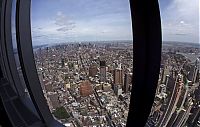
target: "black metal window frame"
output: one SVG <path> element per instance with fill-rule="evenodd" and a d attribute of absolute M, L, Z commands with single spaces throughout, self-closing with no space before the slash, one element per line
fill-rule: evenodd
<path fill-rule="evenodd" d="M 145 125 L 153 103 L 159 74 L 161 54 L 162 37 L 161 30 L 161 24 L 159 7 L 158 0 L 130 0 L 130 5 L 132 18 L 133 40 L 133 54 L 133 87 L 131 93 L 130 105 L 128 117 L 127 122 L 127 127 L 131 126 L 141 127 L 145 126 Z M 32 101 L 43 124 L 48 127 L 58 127 L 63 125 L 56 121 L 51 114 L 48 106 L 44 97 L 37 73 L 33 53 L 31 32 L 30 15 L 31 0 L 17 0 L 16 11 L 16 32 L 18 52 L 22 71 L 25 81 L 28 90 Z M 2 0 L 1 15 L 0 54 L 0 58 L 1 69 L 3 73 L 3 77 L 8 80 L 19 97 L 23 95 L 23 91 L 20 82 L 19 77 L 14 59 L 13 51 L 12 47 L 11 22 L 11 10 L 12 0 Z"/>
<path fill-rule="evenodd" d="M 131 95 L 130 105 L 127 123 L 127 126 L 138 125 L 142 127 L 145 126 L 147 120 L 151 110 L 153 104 L 159 76 L 161 56 L 162 44 L 161 20 L 158 0 L 130 0 L 132 18 L 133 34 L 133 41 L 134 39 L 133 46 L 133 81 L 132 79 L 133 85 Z"/>
<path fill-rule="evenodd" d="M 12 41 L 11 34 L 11 16 L 12 0 L 6 0 L 8 1 L 2 0 L 1 18 L 1 38 L 0 49 L 1 55 L 0 53 L 1 60 L 1 64 L 3 75 L 13 84 L 12 86 L 19 96 L 23 96 L 23 93 L 22 88 L 20 84 L 20 79 L 18 74 L 16 65 L 15 60 L 13 53 Z"/>

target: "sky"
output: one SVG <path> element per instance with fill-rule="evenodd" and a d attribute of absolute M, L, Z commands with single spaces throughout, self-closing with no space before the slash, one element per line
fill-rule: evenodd
<path fill-rule="evenodd" d="M 132 34 L 132 29 L 130 9 L 128 0 L 32 0 L 31 11 L 31 15 L 32 35 L 33 45 L 60 43 L 78 41 L 93 41 L 116 40 L 131 40 L 134 38 Z M 159 0 L 159 2 L 161 13 L 162 27 L 163 41 L 177 41 L 184 42 L 199 43 L 199 0 Z"/>

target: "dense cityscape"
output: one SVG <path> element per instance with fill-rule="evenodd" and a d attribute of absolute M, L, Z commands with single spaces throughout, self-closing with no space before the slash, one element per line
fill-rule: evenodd
<path fill-rule="evenodd" d="M 177 43 L 169 43 L 163 46 L 160 73 L 160 77 L 158 81 L 158 85 L 154 102 L 146 127 L 200 127 L 200 75 L 199 71 L 200 67 L 200 49 L 199 44 Z"/>
<path fill-rule="evenodd" d="M 72 43 L 60 44 L 38 48 L 35 52 L 35 60 L 41 85 L 48 104 L 51 111 L 57 119 L 67 126 L 74 127 L 84 126 L 91 127 L 107 127 L 122 127 L 126 126 L 126 120 L 128 116 L 130 96 L 132 87 L 133 53 L 133 41 L 114 41 L 112 42 L 90 42 Z M 200 112 L 200 89 L 199 82 L 200 76 L 199 72 L 200 64 L 199 58 L 200 51 L 198 45 L 192 44 L 187 44 L 175 42 L 164 42 L 162 52 L 160 74 L 154 103 L 148 120 L 146 124 L 147 127 L 180 126 L 200 126 L 199 120 Z"/>
<path fill-rule="evenodd" d="M 200 0 L 156 0 L 151 2 L 147 1 L 145 6 L 136 0 L 27 0 L 1 0 L 0 3 L 1 22 L 0 51 L 0 127 L 92 127 L 148 127 L 200 127 L 200 30 L 200 11 L 199 6 Z"/>
<path fill-rule="evenodd" d="M 60 119 L 63 123 L 71 123 L 71 126 L 125 126 L 128 113 L 130 96 L 132 72 L 133 54 L 133 43 L 128 41 L 126 42 L 117 42 L 109 43 L 111 42 L 87 43 L 79 43 L 58 45 L 37 50 L 35 54 L 36 63 L 43 90 L 51 111 L 55 117 L 58 110 L 63 109 L 66 111 L 67 116 Z M 58 119 L 63 116 L 57 115 Z"/>

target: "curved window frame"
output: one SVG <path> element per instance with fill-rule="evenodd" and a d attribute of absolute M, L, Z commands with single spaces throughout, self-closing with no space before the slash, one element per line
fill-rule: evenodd
<path fill-rule="evenodd" d="M 127 122 L 127 126 L 144 126 L 148 118 L 153 103 L 158 81 L 160 67 L 162 39 L 160 14 L 158 0 L 147 1 L 145 0 L 130 0 L 130 6 L 131 10 L 134 42 L 133 51 L 133 87 L 131 93 L 131 97 L 130 101 L 129 112 Z M 30 18 L 30 14 L 31 0 L 17 0 L 16 15 L 16 28 L 17 44 L 20 61 L 21 66 L 26 85 L 30 94 L 31 99 L 39 115 L 40 119 L 45 126 L 51 127 L 55 127 L 64 126 L 53 118 L 45 99 L 40 84 L 35 64 L 32 45 L 31 31 Z M 7 79 L 14 86 L 13 88 L 19 97 L 23 94 L 19 92 L 23 90 L 20 85 L 19 76 L 18 76 L 13 54 L 12 51 L 11 26 L 11 7 L 12 1 L 8 0 L 3 0 L 2 8 L 1 13 L 1 23 L 0 48 L 1 62 L 0 60 L 1 68 L 3 73 L 3 77 Z"/>
<path fill-rule="evenodd" d="M 133 48 L 133 85 L 131 93 L 130 107 L 127 122 L 127 126 L 136 125 L 145 126 L 147 120 L 151 110 L 153 104 L 159 76 L 161 56 L 162 44 L 161 20 L 158 0 L 153 0 L 149 1 L 143 0 L 130 0 L 132 18 L 133 34 L 134 41 Z"/>

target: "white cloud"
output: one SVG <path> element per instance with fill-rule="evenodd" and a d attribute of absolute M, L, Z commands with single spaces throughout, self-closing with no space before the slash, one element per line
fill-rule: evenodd
<path fill-rule="evenodd" d="M 73 29 L 74 27 L 75 29 L 75 22 L 70 19 L 65 15 L 64 16 L 63 12 L 59 11 L 58 13 L 57 11 L 57 15 L 55 20 L 55 24 L 59 26 L 59 28 L 57 30 L 59 31 L 66 32 Z"/>
<path fill-rule="evenodd" d="M 130 14 L 126 14 L 125 12 L 129 13 L 129 11 L 126 11 L 124 0 L 118 0 L 118 3 L 116 0 L 112 1 L 102 0 L 98 1 L 88 0 L 84 1 L 80 0 L 76 0 L 78 1 L 75 6 L 70 6 L 75 4 L 75 0 L 63 7 L 64 3 L 58 7 L 56 5 L 56 1 L 54 8 L 55 9 L 53 13 L 46 11 L 40 13 L 47 17 L 37 14 L 36 16 L 37 18 L 33 20 L 33 25 L 32 29 L 33 41 L 35 44 L 42 43 L 52 43 L 63 42 L 89 40 L 93 41 L 100 40 L 123 40 L 132 39 L 132 34 L 131 25 Z M 53 9 L 49 9 L 50 11 Z M 65 1 L 61 0 L 59 1 Z M 46 10 L 46 8 L 43 9 Z"/>
<path fill-rule="evenodd" d="M 161 13 L 163 29 L 163 36 L 164 40 L 173 40 L 182 41 L 195 42 L 199 42 L 199 0 L 189 0 L 191 1 L 185 0 L 173 0 L 168 7 L 164 10 L 161 9 Z"/>

